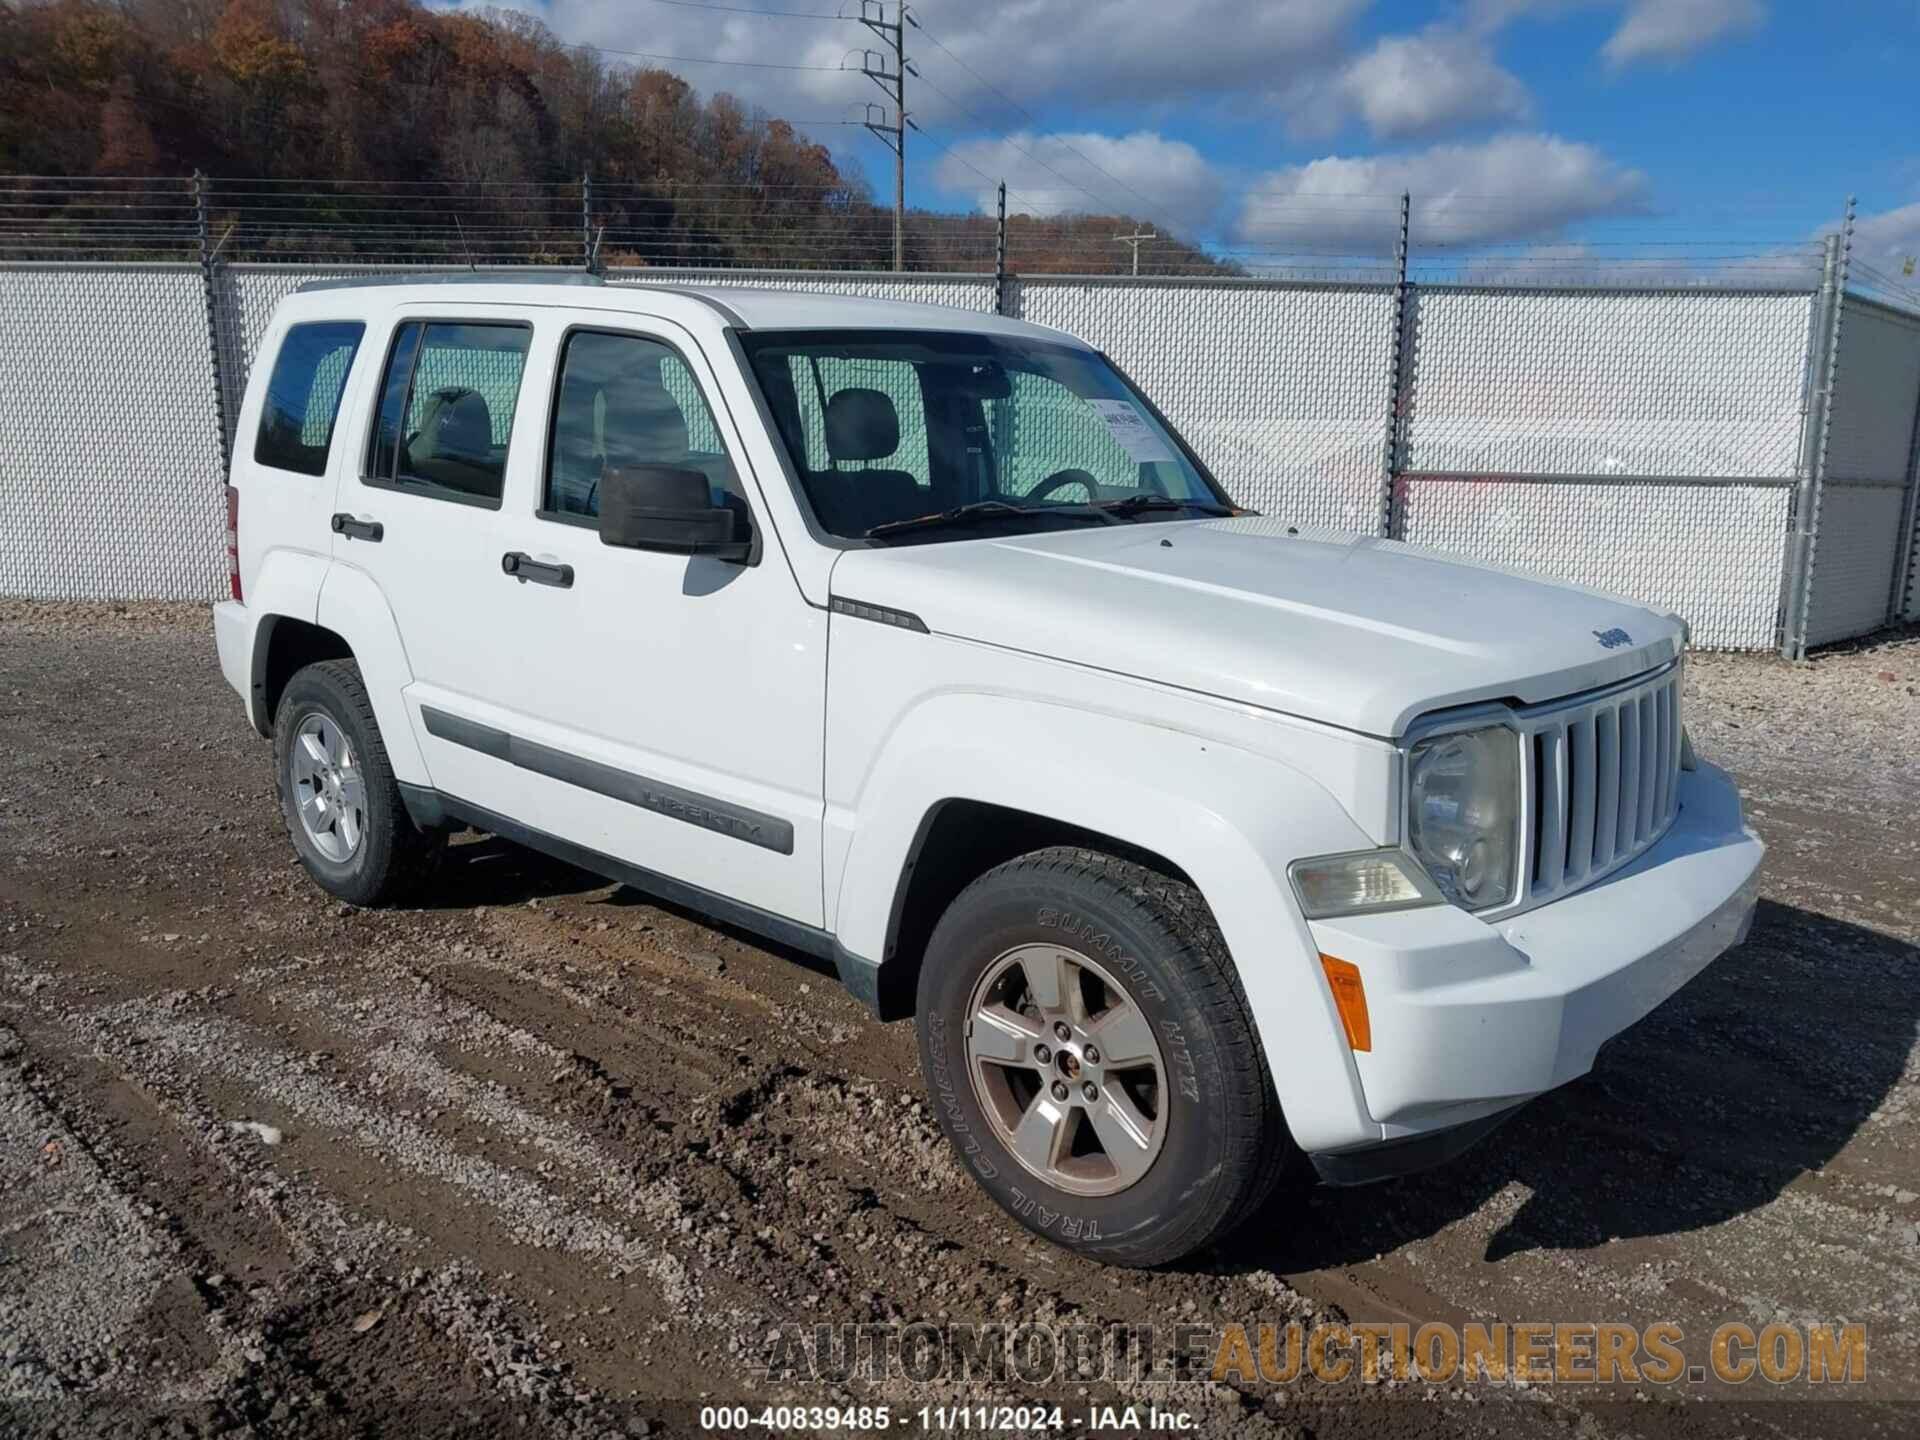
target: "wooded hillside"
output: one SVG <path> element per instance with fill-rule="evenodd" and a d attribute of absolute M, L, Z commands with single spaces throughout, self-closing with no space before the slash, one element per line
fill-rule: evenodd
<path fill-rule="evenodd" d="M 890 211 L 876 207 L 865 181 L 792 125 L 723 93 L 703 96 L 672 72 L 625 65 L 587 48 L 564 45 L 540 22 L 519 12 L 449 13 L 393 0 L 0 0 L 0 174 L 43 176 L 207 175 L 251 180 L 325 182 L 254 194 L 300 198 L 281 207 L 282 230 L 242 231 L 251 252 L 326 244 L 343 256 L 367 250 L 354 231 L 360 210 L 330 202 L 329 191 L 388 196 L 407 183 L 440 182 L 439 196 L 457 192 L 464 223 L 484 231 L 492 219 L 578 231 L 579 201 L 559 192 L 590 174 L 609 259 L 643 263 L 876 265 L 890 261 Z M 1137 225 L 1130 215 L 1014 220 L 1013 261 L 1026 270 L 1116 271 L 1130 258 L 1107 237 Z M 913 211 L 908 227 L 910 269 L 991 268 L 991 219 Z M 1214 268 L 1199 250 L 1161 240 L 1148 251 L 1154 268 Z"/>

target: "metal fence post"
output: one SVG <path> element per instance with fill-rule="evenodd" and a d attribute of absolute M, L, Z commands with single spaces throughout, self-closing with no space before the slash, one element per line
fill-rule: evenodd
<path fill-rule="evenodd" d="M 1397 525 L 1400 481 L 1403 470 L 1403 410 L 1405 401 L 1409 286 L 1408 282 L 1410 195 L 1404 191 L 1400 199 L 1399 220 L 1395 251 L 1396 277 L 1392 307 L 1386 425 L 1383 453 L 1382 485 L 1376 520 L 1379 537 L 1392 539 Z"/>
<path fill-rule="evenodd" d="M 1812 600 L 1818 532 L 1839 354 L 1839 347 L 1854 220 L 1855 197 L 1848 196 L 1841 232 L 1825 240 L 1821 285 L 1810 335 L 1807 384 L 1803 392 L 1801 445 L 1791 520 L 1780 653 L 1790 660 L 1804 659 Z"/>
<path fill-rule="evenodd" d="M 216 249 L 211 240 L 209 199 L 206 177 L 196 169 L 191 180 L 191 185 L 213 387 L 214 406 L 221 459 L 222 484 L 231 470 L 231 436 L 227 415 L 225 370 L 224 366 Z"/>
<path fill-rule="evenodd" d="M 1825 365 L 1837 261 L 1837 237 L 1825 236 L 1820 281 L 1813 300 L 1808 329 L 1801 398 L 1800 442 L 1795 465 L 1795 483 L 1790 502 L 1779 620 L 1778 650 L 1782 658 L 1795 659 L 1795 640 L 1799 627 L 1799 610 L 1804 597 L 1802 580 L 1810 538 L 1811 514 L 1814 498 L 1814 478 L 1825 395 Z"/>
<path fill-rule="evenodd" d="M 581 234 L 583 266 L 589 272 L 593 272 L 595 258 L 592 229 L 592 189 L 590 172 L 583 172 L 581 183 Z"/>
<path fill-rule="evenodd" d="M 1008 251 L 1007 240 L 1006 187 L 1003 179 L 998 186 L 995 265 L 995 314 L 1006 316 L 1007 260 Z"/>
<path fill-rule="evenodd" d="M 1920 546 L 1915 545 L 1915 527 L 1920 524 L 1920 387 L 1916 387 L 1915 410 L 1909 445 L 1904 498 L 1892 572 L 1886 624 L 1899 624 L 1904 618 L 1908 593 L 1912 584 L 1916 558 L 1920 558 Z"/>

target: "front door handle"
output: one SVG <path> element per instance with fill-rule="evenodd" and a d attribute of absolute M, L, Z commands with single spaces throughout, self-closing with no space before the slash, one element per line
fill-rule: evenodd
<path fill-rule="evenodd" d="M 345 512 L 336 512 L 331 517 L 331 528 L 334 533 L 377 543 L 383 539 L 384 525 L 376 520 L 363 520 Z"/>
<path fill-rule="evenodd" d="M 518 580 L 569 589 L 574 581 L 574 568 L 568 564 L 557 564 L 538 561 L 524 552 L 509 552 L 502 556 L 502 572 Z"/>

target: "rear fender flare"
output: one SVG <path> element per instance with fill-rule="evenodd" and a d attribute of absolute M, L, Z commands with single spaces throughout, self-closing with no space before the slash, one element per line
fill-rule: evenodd
<path fill-rule="evenodd" d="M 264 554 L 247 585 L 245 608 L 253 619 L 248 668 L 250 684 L 246 698 L 248 718 L 259 735 L 269 736 L 272 722 L 265 705 L 268 651 L 275 623 L 284 617 L 315 624 L 320 594 L 330 563 L 329 557 L 295 549 L 273 549 Z"/>
<path fill-rule="evenodd" d="M 414 730 L 404 694 L 414 677 L 397 623 L 380 588 L 365 571 L 337 564 L 330 569 L 320 594 L 316 623 L 343 637 L 351 648 L 370 699 L 394 776 L 401 784 L 428 787 L 433 783 Z"/>

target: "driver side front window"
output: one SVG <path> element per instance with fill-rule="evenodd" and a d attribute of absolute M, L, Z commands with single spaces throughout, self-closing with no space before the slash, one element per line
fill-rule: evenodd
<path fill-rule="evenodd" d="M 678 354 L 666 344 L 639 335 L 583 330 L 568 335 L 562 355 L 541 513 L 549 517 L 598 517 L 601 480 L 612 469 L 645 465 L 695 471 L 706 478 L 713 503 L 745 512 L 740 483 L 694 377 Z"/>

